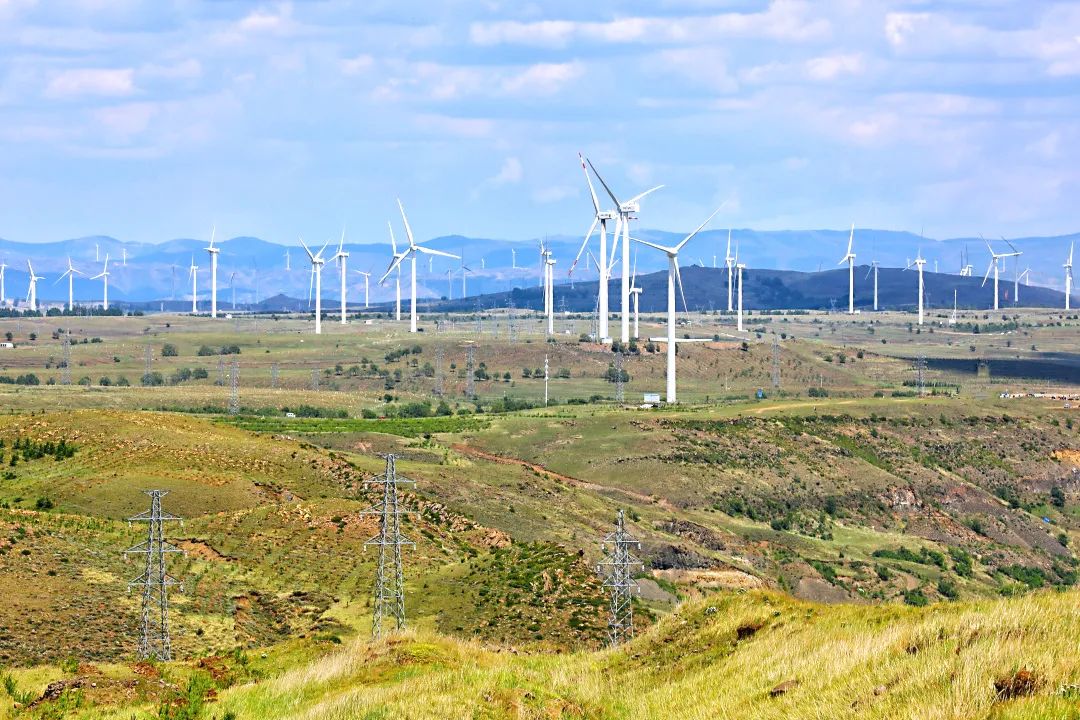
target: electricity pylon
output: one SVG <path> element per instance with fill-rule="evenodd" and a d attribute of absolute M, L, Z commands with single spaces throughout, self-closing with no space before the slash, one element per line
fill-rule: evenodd
<path fill-rule="evenodd" d="M 167 661 L 172 659 L 168 617 L 168 589 L 176 584 L 183 593 L 183 585 L 166 572 L 166 553 L 184 553 L 164 540 L 163 523 L 170 521 L 183 521 L 179 517 L 163 512 L 161 508 L 161 498 L 169 492 L 162 490 L 146 490 L 152 501 L 150 510 L 129 518 L 128 523 L 143 522 L 148 523 L 147 540 L 127 550 L 124 554 L 145 556 L 144 571 L 140 576 L 128 583 L 128 592 L 133 587 L 141 587 L 141 636 L 138 653 L 140 658 Z"/>
<path fill-rule="evenodd" d="M 615 401 L 618 403 L 624 403 L 624 394 L 623 363 L 624 357 L 621 351 L 614 352 L 614 359 L 615 381 L 616 385 L 615 392 Z"/>
<path fill-rule="evenodd" d="M 778 336 L 774 334 L 773 340 L 772 357 L 772 367 L 771 378 L 773 389 L 779 389 L 781 384 L 780 365 L 780 349 Z"/>
<path fill-rule="evenodd" d="M 475 387 L 475 346 L 470 345 L 467 347 L 466 364 L 466 387 L 465 394 L 468 399 L 475 399 L 476 394 Z"/>
<path fill-rule="evenodd" d="M 70 333 L 65 333 L 63 337 L 63 361 L 61 377 L 61 385 L 71 385 L 70 352 Z"/>
<path fill-rule="evenodd" d="M 239 373 L 238 362 L 234 360 L 231 365 L 230 372 L 230 394 L 228 408 L 228 413 L 234 415 L 239 413 Z"/>
<path fill-rule="evenodd" d="M 643 569 L 643 564 L 630 552 L 631 548 L 641 549 L 640 543 L 626 531 L 623 510 L 619 508 L 614 532 L 607 535 L 601 546 L 604 557 L 597 567 L 597 572 L 603 575 L 603 586 L 608 590 L 610 599 L 608 627 L 609 631 L 609 646 L 615 647 L 634 637 L 632 598 L 633 593 L 639 591 L 638 584 L 633 578 L 633 571 Z"/>
<path fill-rule="evenodd" d="M 379 533 L 365 543 L 365 547 L 376 546 L 379 552 L 374 591 L 373 637 L 378 638 L 382 636 L 384 619 L 394 618 L 396 629 L 401 631 L 405 626 L 404 579 L 401 552 L 401 547 L 416 545 L 401 533 L 401 516 L 409 512 L 400 508 L 398 492 L 398 484 L 415 482 L 396 475 L 395 455 L 387 453 L 385 473 L 365 481 L 369 485 L 381 488 L 381 499 L 364 515 L 377 515 L 379 519 Z"/>

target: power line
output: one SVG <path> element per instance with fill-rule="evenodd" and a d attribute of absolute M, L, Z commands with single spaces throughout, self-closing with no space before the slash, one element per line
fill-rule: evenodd
<path fill-rule="evenodd" d="M 396 455 L 386 454 L 385 474 L 364 481 L 369 485 L 377 486 L 381 491 L 381 499 L 364 515 L 377 515 L 379 519 L 379 533 L 365 543 L 365 547 L 376 546 L 379 554 L 374 589 L 373 636 L 377 638 L 383 634 L 383 622 L 393 617 L 397 631 L 405 628 L 404 579 L 401 551 L 402 546 L 416 546 L 401 533 L 401 516 L 410 511 L 400 509 L 398 487 L 399 483 L 413 483 L 414 481 L 396 476 Z"/>
<path fill-rule="evenodd" d="M 178 517 L 164 512 L 161 507 L 161 500 L 169 491 L 148 489 L 145 493 L 151 497 L 151 509 L 127 519 L 129 523 L 145 521 L 148 525 L 146 541 L 126 550 L 124 554 L 145 556 L 143 574 L 128 583 L 128 592 L 133 587 L 141 587 L 141 636 L 138 653 L 141 658 L 167 661 L 172 659 L 171 642 L 169 631 L 169 612 L 168 589 L 175 585 L 183 592 L 182 584 L 166 572 L 166 554 L 184 552 L 164 540 L 163 523 L 171 521 L 183 521 Z"/>
<path fill-rule="evenodd" d="M 603 586 L 608 590 L 610 599 L 609 610 L 609 645 L 615 647 L 634 637 L 632 598 L 632 594 L 639 591 L 638 583 L 633 579 L 633 571 L 643 569 L 643 564 L 630 553 L 631 548 L 640 549 L 640 543 L 626 531 L 623 511 L 620 507 L 617 514 L 615 530 L 604 538 L 601 548 L 604 553 L 604 557 L 597 567 L 597 572 L 603 574 Z"/>
<path fill-rule="evenodd" d="M 228 409 L 228 413 L 234 415 L 239 413 L 239 375 L 238 362 L 234 360 L 231 365 L 230 372 L 230 393 Z"/>

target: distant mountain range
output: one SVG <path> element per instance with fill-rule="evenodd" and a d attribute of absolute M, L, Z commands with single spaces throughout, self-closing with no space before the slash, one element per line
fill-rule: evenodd
<path fill-rule="evenodd" d="M 55 303 L 67 298 L 66 282 L 54 282 L 66 268 L 67 258 L 86 276 L 75 276 L 76 301 L 100 302 L 102 282 L 86 279 L 100 272 L 107 254 L 110 260 L 110 301 L 140 303 L 171 301 L 178 309 L 191 300 L 190 264 L 197 265 L 199 302 L 208 303 L 210 282 L 206 240 L 176 239 L 160 243 L 126 242 L 102 235 L 47 243 L 23 243 L 0 239 L 0 261 L 6 262 L 5 297 L 21 300 L 27 295 L 27 258 L 45 279 L 39 282 L 39 299 Z M 740 260 L 748 265 L 745 300 L 748 307 L 762 308 L 784 297 L 811 305 L 846 305 L 846 271 L 835 267 L 847 248 L 847 230 L 770 231 L 732 230 L 732 253 L 738 245 Z M 860 307 L 869 305 L 870 279 L 864 279 L 870 259 L 880 262 L 881 302 L 889 306 L 914 302 L 914 275 L 909 272 L 892 277 L 920 251 L 927 260 L 927 291 L 936 306 L 952 305 L 952 287 L 960 287 L 959 303 L 977 306 L 989 295 L 991 283 L 978 293 L 990 256 L 980 238 L 922 239 L 910 233 L 856 228 L 854 250 L 862 269 L 857 269 L 856 288 Z M 306 307 L 310 278 L 308 259 L 302 247 L 275 243 L 252 237 L 237 237 L 220 242 L 218 305 L 229 308 L 233 295 L 241 306 L 279 296 L 283 306 L 300 297 Z M 539 242 L 443 236 L 420 241 L 430 247 L 464 256 L 466 294 L 489 295 L 495 297 L 514 288 L 539 290 Z M 1010 239 L 1023 254 L 1017 262 L 1005 260 L 1001 276 L 1011 291 L 1014 267 L 1031 268 L 1027 284 L 1062 290 L 1064 264 L 1072 241 L 1080 239 L 1080 234 Z M 717 283 L 714 275 L 697 271 L 724 267 L 728 230 L 709 230 L 696 236 L 680 255 L 688 303 L 720 303 L 702 283 Z M 370 296 L 373 304 L 393 299 L 393 282 L 380 287 L 376 282 L 389 263 L 390 243 L 347 243 L 350 305 L 363 302 L 364 280 L 355 270 L 371 271 Z M 462 263 L 449 258 L 420 259 L 417 270 L 419 296 L 428 300 L 462 297 Z M 545 239 L 556 260 L 557 292 L 572 302 L 577 293 L 569 288 L 568 272 L 581 245 L 581 237 L 553 236 Z M 647 288 L 645 276 L 665 268 L 665 258 L 655 250 L 631 244 L 644 293 L 643 310 L 664 297 L 662 289 Z M 584 254 L 573 274 L 575 289 L 597 279 L 595 263 Z M 338 267 L 328 262 L 323 270 L 323 300 L 338 298 Z M 633 231 L 636 237 L 662 243 L 677 243 L 682 234 L 645 229 Z M 957 277 L 965 247 L 974 268 L 975 278 Z M 1045 298 L 1048 305 L 1060 304 L 1032 286 L 1032 300 Z M 408 296 L 408 267 L 402 267 L 403 296 Z M 590 253 L 598 255 L 598 238 L 590 242 Z M 1000 239 L 994 244 L 999 252 L 1008 248 Z M 324 256 L 330 257 L 337 248 L 332 242 Z M 909 283 L 909 301 L 900 288 Z M 613 276 L 622 271 L 617 259 Z"/>

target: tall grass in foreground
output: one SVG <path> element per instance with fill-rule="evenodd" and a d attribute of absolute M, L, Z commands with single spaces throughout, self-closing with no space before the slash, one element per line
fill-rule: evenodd
<path fill-rule="evenodd" d="M 308 720 L 506 718 L 845 718 L 992 719 L 1080 718 L 1080 594 L 1046 592 L 1006 600 L 912 608 L 897 606 L 818 606 L 770 593 L 723 594 L 686 606 L 629 645 L 616 651 L 562 655 L 521 655 L 442 637 L 408 634 L 377 643 L 357 641 L 334 654 L 265 682 L 228 690 L 212 713 L 234 712 L 239 719 L 303 718 Z"/>

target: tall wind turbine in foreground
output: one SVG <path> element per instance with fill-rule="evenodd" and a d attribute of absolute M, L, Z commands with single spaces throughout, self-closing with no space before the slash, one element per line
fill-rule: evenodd
<path fill-rule="evenodd" d="M 108 280 L 109 274 L 108 270 L 109 256 L 107 253 L 104 265 L 101 273 L 90 278 L 91 280 L 98 279 L 103 279 L 103 310 L 108 311 Z"/>
<path fill-rule="evenodd" d="M 217 318 L 217 279 L 218 257 L 221 249 L 213 247 L 216 233 L 216 226 L 212 230 L 209 246 L 205 250 L 209 253 L 211 264 L 211 318 Z"/>
<path fill-rule="evenodd" d="M 999 291 L 998 293 L 999 282 L 1000 262 L 1003 258 L 1020 256 L 1020 252 L 1018 251 L 1006 239 L 1005 241 L 1013 251 L 1012 253 L 995 253 L 989 242 L 984 240 L 991 255 L 991 261 L 988 267 L 981 286 L 985 286 L 992 269 L 994 278 L 993 307 L 994 311 L 999 309 Z"/>
<path fill-rule="evenodd" d="M 852 223 L 846 255 L 837 263 L 841 266 L 844 262 L 848 262 L 849 272 L 849 305 L 848 314 L 854 314 L 854 263 L 856 256 L 853 252 L 853 242 L 854 224 Z"/>
<path fill-rule="evenodd" d="M 349 252 L 344 250 L 343 246 L 345 231 L 343 227 L 343 229 L 338 249 L 331 259 L 337 261 L 339 266 L 340 283 L 341 325 L 347 324 L 347 292 L 346 288 L 347 260 L 349 256 Z"/>
<path fill-rule="evenodd" d="M 665 253 L 669 261 L 667 291 L 668 306 L 667 353 L 666 402 L 671 403 L 677 402 L 676 381 L 676 300 L 675 289 L 677 283 L 680 293 L 683 297 L 684 310 L 686 306 L 678 263 L 678 252 L 723 208 L 723 203 L 697 228 L 676 245 L 671 247 L 665 246 L 634 238 L 635 241 Z"/>
<path fill-rule="evenodd" d="M 599 226 L 600 234 L 599 261 L 597 265 L 599 275 L 598 282 L 598 341 L 604 341 L 610 338 L 608 322 L 608 284 L 607 239 L 608 221 L 619 219 L 619 214 L 614 211 L 601 210 L 599 202 L 596 194 L 583 156 L 579 153 L 582 168 L 586 178 L 594 208 L 594 218 L 586 235 L 578 254 L 568 271 L 568 276 L 572 276 L 573 271 L 586 248 L 594 230 Z M 615 231 L 616 237 L 620 229 L 617 223 Z M 546 262 L 543 257 L 541 263 Z"/>
<path fill-rule="evenodd" d="M 1073 257 L 1074 243 L 1070 243 L 1070 250 L 1067 261 L 1063 266 L 1065 270 L 1065 310 L 1071 309 L 1071 299 L 1073 272 Z M 0 289 L 0 303 L 3 300 L 2 295 L 2 289 Z"/>
<path fill-rule="evenodd" d="M 589 160 L 590 167 L 616 206 L 618 213 L 618 218 L 614 242 L 618 243 L 620 227 L 622 231 L 621 253 L 622 267 L 620 271 L 621 279 L 620 299 L 621 319 L 621 327 L 620 338 L 623 343 L 629 342 L 629 322 L 630 318 L 629 293 L 630 258 L 629 253 L 630 233 L 629 228 L 631 219 L 635 219 L 634 214 L 640 211 L 640 200 L 655 191 L 661 189 L 663 185 L 656 186 L 637 195 L 624 202 L 620 202 Z M 601 262 L 607 262 L 606 276 L 615 263 L 615 245 L 613 244 L 610 261 L 606 261 L 601 250 Z"/>
<path fill-rule="evenodd" d="M 75 274 L 83 275 L 84 273 L 74 268 L 69 257 L 68 258 L 68 269 L 53 283 L 55 284 L 60 282 L 65 277 L 67 277 L 69 281 L 69 289 L 68 310 L 73 312 L 74 308 L 73 299 L 73 279 Z"/>
<path fill-rule="evenodd" d="M 459 256 L 425 247 L 416 243 L 406 216 L 403 206 L 399 198 L 398 202 L 404 226 L 406 230 L 409 247 L 399 255 L 395 252 L 394 258 L 384 276 L 380 279 L 380 283 L 395 269 L 399 267 L 402 261 L 407 258 L 411 259 L 411 294 L 410 317 L 410 333 L 417 333 L 417 316 L 416 257 L 418 253 L 447 257 L 461 260 Z"/>
<path fill-rule="evenodd" d="M 311 275 L 309 279 L 309 300 L 312 292 L 312 284 L 314 284 L 315 310 L 315 334 L 321 334 L 321 274 L 325 261 L 322 255 L 328 243 L 321 248 L 317 254 L 312 253 L 301 237 L 300 241 L 303 248 L 309 257 L 311 265 Z"/>
<path fill-rule="evenodd" d="M 198 266 L 194 263 L 194 259 L 192 255 L 190 267 L 189 268 L 189 279 L 192 283 L 192 305 L 191 314 L 197 314 L 197 274 Z"/>
<path fill-rule="evenodd" d="M 924 284 L 923 271 L 926 261 L 921 255 L 921 248 L 920 248 L 915 259 L 908 264 L 905 270 L 909 269 L 913 266 L 917 267 L 918 277 L 918 325 L 923 325 L 924 313 Z"/>
<path fill-rule="evenodd" d="M 37 311 L 37 295 L 36 291 L 37 287 L 37 281 L 45 278 L 37 275 L 36 277 L 31 264 L 28 258 L 27 262 L 29 277 L 29 282 L 27 300 L 30 311 Z"/>

